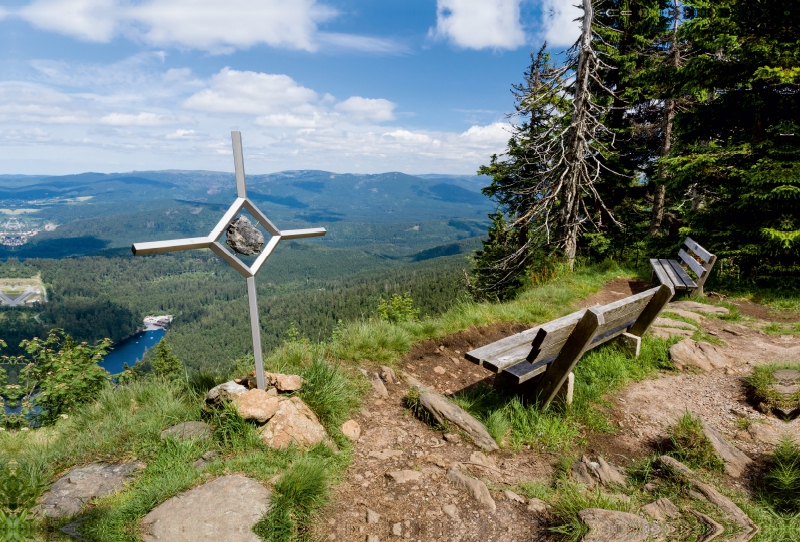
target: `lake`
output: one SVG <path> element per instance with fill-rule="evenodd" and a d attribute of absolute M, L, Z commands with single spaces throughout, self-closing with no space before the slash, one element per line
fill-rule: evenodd
<path fill-rule="evenodd" d="M 124 363 L 131 367 L 143 358 L 146 351 L 156 345 L 165 335 L 165 330 L 159 328 L 138 333 L 114 345 L 113 350 L 109 352 L 99 364 L 103 368 L 113 375 L 122 372 Z"/>

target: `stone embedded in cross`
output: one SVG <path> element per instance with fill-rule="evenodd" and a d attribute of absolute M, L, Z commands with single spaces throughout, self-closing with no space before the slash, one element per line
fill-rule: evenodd
<path fill-rule="evenodd" d="M 237 131 L 231 131 L 237 190 L 237 198 L 209 234 L 205 237 L 138 243 L 132 244 L 132 251 L 135 256 L 209 248 L 246 278 L 247 283 L 256 377 L 258 389 L 265 389 L 265 383 L 255 282 L 255 276 L 278 244 L 283 239 L 293 239 L 322 236 L 326 234 L 326 228 L 313 228 L 293 230 L 279 230 L 255 205 L 247 196 L 241 137 L 241 133 Z M 252 265 L 248 266 L 218 241 L 243 209 L 250 213 L 272 236 Z"/>

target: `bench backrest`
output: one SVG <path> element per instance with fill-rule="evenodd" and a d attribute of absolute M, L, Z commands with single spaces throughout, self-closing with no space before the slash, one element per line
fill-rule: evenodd
<path fill-rule="evenodd" d="M 573 350 L 577 347 L 576 363 L 584 351 L 604 343 L 626 332 L 641 337 L 674 293 L 673 287 L 663 285 L 609 304 L 581 310 L 466 353 L 466 358 L 495 372 L 502 373 L 513 382 L 522 383 L 548 370 L 548 366 L 557 360 L 568 343 Z M 587 312 L 592 312 L 588 319 L 597 322 L 595 326 L 585 323 Z"/>
<path fill-rule="evenodd" d="M 684 243 L 685 247 L 693 254 L 697 257 L 695 258 L 682 247 L 679 251 L 678 256 L 697 277 L 696 282 L 699 288 L 704 284 L 716 260 L 716 256 L 708 251 L 690 238 L 687 237 Z"/>

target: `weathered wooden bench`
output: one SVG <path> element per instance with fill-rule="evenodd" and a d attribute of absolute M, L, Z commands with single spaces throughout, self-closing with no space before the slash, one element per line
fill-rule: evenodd
<path fill-rule="evenodd" d="M 676 291 L 687 291 L 693 295 L 702 296 L 704 284 L 717 259 L 715 255 L 709 252 L 690 238 L 687 238 L 684 242 L 686 249 L 681 248 L 678 254 L 683 263 L 670 259 L 650 259 L 650 263 L 653 269 L 653 274 L 663 284 L 671 284 Z M 694 280 L 687 272 L 688 268 L 698 277 Z"/>
<path fill-rule="evenodd" d="M 499 374 L 496 380 L 498 385 L 516 385 L 515 389 L 545 405 L 551 402 L 568 378 L 585 351 L 621 336 L 633 355 L 638 357 L 641 338 L 675 292 L 671 284 L 662 285 L 606 305 L 600 305 L 579 311 L 465 353 L 466 359 Z"/>

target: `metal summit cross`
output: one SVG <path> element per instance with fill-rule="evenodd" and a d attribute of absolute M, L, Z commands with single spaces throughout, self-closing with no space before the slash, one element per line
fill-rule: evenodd
<path fill-rule="evenodd" d="M 246 278 L 248 292 L 250 319 L 257 385 L 259 389 L 265 390 L 265 383 L 255 280 L 255 276 L 275 248 L 282 239 L 293 239 L 322 236 L 326 234 L 326 228 L 314 228 L 295 230 L 279 230 L 254 204 L 247 196 L 241 137 L 241 133 L 237 131 L 231 132 L 233 149 L 237 195 L 236 199 L 208 236 L 204 237 L 140 243 L 133 243 L 132 251 L 135 256 L 189 250 L 209 248 Z M 262 251 L 249 267 L 227 249 L 219 240 L 243 208 L 250 213 L 272 236 Z"/>

